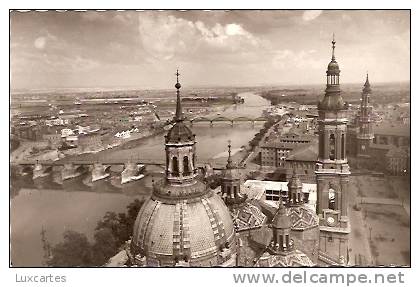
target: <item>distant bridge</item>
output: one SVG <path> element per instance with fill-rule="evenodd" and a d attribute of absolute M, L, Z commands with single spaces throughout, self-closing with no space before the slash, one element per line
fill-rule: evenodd
<path fill-rule="evenodd" d="M 66 159 L 62 159 L 54 161 L 50 160 L 25 160 L 13 162 L 11 163 L 12 165 L 31 166 L 38 164 L 42 165 L 51 166 L 63 166 L 67 164 L 71 164 L 80 166 L 83 165 L 92 165 L 98 163 L 105 165 L 126 165 L 127 163 L 148 165 L 152 165 L 161 166 L 165 165 L 165 163 L 150 159 L 103 159 L 99 158 L 85 159 L 73 159 L 70 158 Z"/>
<path fill-rule="evenodd" d="M 217 122 L 229 122 L 232 126 L 234 122 L 250 122 L 253 124 L 256 122 L 264 122 L 268 121 L 268 117 L 260 117 L 254 118 L 242 116 L 240 117 L 230 118 L 222 116 L 221 116 L 213 118 L 209 117 L 198 117 L 191 119 L 188 120 L 192 126 L 194 124 L 192 123 L 206 122 L 210 123 L 210 125 Z"/>

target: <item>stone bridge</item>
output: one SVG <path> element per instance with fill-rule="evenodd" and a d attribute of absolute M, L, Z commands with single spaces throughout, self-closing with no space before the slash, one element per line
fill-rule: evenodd
<path fill-rule="evenodd" d="M 110 170 L 111 166 L 123 166 L 124 168 L 121 174 L 121 184 L 140 179 L 144 177 L 142 173 L 145 166 L 150 165 L 157 166 L 165 168 L 165 163 L 150 159 L 138 159 L 132 158 L 128 159 L 116 158 L 106 158 L 92 157 L 87 159 L 67 158 L 54 161 L 50 160 L 26 160 L 15 162 L 11 162 L 11 166 L 17 166 L 21 174 L 29 172 L 33 172 L 33 179 L 39 178 L 47 176 L 52 172 L 54 167 L 60 167 L 62 181 L 80 176 L 87 169 L 92 173 L 92 182 L 104 179 L 110 176 Z M 197 167 L 205 171 L 209 169 L 216 170 L 220 170 L 224 169 L 224 165 L 211 167 L 209 163 L 204 162 L 202 163 L 197 163 Z"/>
<path fill-rule="evenodd" d="M 230 118 L 222 116 L 212 118 L 210 117 L 198 117 L 191 119 L 186 120 L 189 121 L 192 126 L 195 123 L 204 122 L 208 122 L 213 127 L 213 123 L 220 122 L 226 122 L 233 126 L 234 122 L 249 122 L 253 124 L 254 126 L 255 122 L 263 122 L 268 121 L 268 117 L 260 117 L 254 118 L 242 116 L 240 117 Z"/>

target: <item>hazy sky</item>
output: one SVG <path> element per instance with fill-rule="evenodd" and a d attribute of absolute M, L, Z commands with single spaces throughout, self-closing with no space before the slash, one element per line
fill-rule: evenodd
<path fill-rule="evenodd" d="M 325 71 L 331 56 L 331 39 L 334 31 L 336 38 L 336 57 L 342 72 L 341 83 L 352 83 L 363 82 L 368 69 L 371 82 L 409 81 L 410 75 L 410 18 L 409 11 L 214 11 L 80 12 L 11 12 L 11 74 L 12 88 L 92 87 L 128 86 L 148 88 L 171 88 L 174 83 L 174 72 L 179 66 L 182 83 L 186 86 L 211 85 L 306 84 L 325 83 Z"/>

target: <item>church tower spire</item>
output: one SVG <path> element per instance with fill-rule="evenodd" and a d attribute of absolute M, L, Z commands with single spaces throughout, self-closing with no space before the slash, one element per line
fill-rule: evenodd
<path fill-rule="evenodd" d="M 175 121 L 181 121 L 183 120 L 182 109 L 180 94 L 180 91 L 181 85 L 179 82 L 179 78 L 180 74 L 177 68 L 176 75 L 176 81 L 175 87 L 177 90 L 177 99 L 176 106 Z"/>
<path fill-rule="evenodd" d="M 358 126 L 357 135 L 357 157 L 369 157 L 369 148 L 374 138 L 372 114 L 373 108 L 370 102 L 370 98 L 372 90 L 369 81 L 369 77 L 367 73 L 365 82 L 362 91 L 362 95 L 360 107 L 359 114 L 357 118 L 357 128 Z"/>
<path fill-rule="evenodd" d="M 240 191 L 241 185 L 241 177 L 237 166 L 233 163 L 231 153 L 231 142 L 229 139 L 228 146 L 228 157 L 226 167 L 222 175 L 221 190 L 225 203 L 229 206 L 238 205 L 246 200 L 246 196 L 242 195 Z"/>
<path fill-rule="evenodd" d="M 335 258 L 338 263 L 341 260 L 342 256 L 346 256 L 348 245 L 348 235 L 350 231 L 350 227 L 348 214 L 348 187 L 350 171 L 347 159 L 346 149 L 347 133 L 347 107 L 342 99 L 340 87 L 340 70 L 335 55 L 336 41 L 333 35 L 332 46 L 332 57 L 326 72 L 327 76 L 327 83 L 324 96 L 322 100 L 318 105 L 318 125 L 319 143 L 318 160 L 315 171 L 317 184 L 317 197 L 316 210 L 319 218 L 320 234 L 320 242 L 321 252 L 327 253 L 331 258 Z"/>

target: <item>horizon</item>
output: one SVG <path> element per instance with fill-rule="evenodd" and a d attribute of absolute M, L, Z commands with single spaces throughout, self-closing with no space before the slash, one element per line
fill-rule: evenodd
<path fill-rule="evenodd" d="M 53 90 L 97 90 L 103 89 L 108 91 L 127 90 L 156 90 L 169 91 L 175 89 L 172 87 L 146 87 L 146 88 L 132 85 L 134 86 L 117 86 L 87 87 L 59 87 L 37 88 L 28 88 L 10 89 L 10 94 L 15 94 L 25 92 L 33 92 L 37 91 L 41 92 L 45 92 Z M 195 89 L 208 88 L 212 89 L 225 88 L 235 88 L 239 89 L 250 88 L 262 88 L 266 87 L 279 88 L 283 87 L 287 88 L 292 87 L 292 88 L 305 87 L 322 87 L 326 85 L 325 83 L 313 84 L 274 84 L 258 84 L 245 86 L 233 85 L 232 86 L 220 84 L 221 85 L 194 85 L 194 86 L 183 84 L 181 90 Z M 374 83 L 370 82 L 372 87 L 376 86 L 395 85 L 409 85 L 411 88 L 411 81 L 410 80 L 406 81 L 380 82 Z M 343 87 L 360 85 L 362 87 L 364 83 L 364 80 L 360 82 L 346 83 L 340 83 L 340 86 Z"/>

